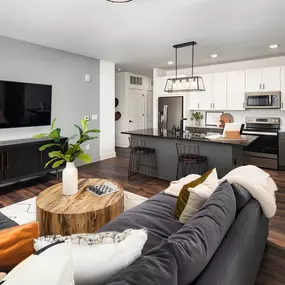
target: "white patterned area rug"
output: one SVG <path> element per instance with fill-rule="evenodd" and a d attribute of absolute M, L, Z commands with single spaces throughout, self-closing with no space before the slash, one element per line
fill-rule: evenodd
<path fill-rule="evenodd" d="M 8 217 L 13 220 L 20 225 L 36 221 L 36 197 L 30 199 L 8 206 L 0 209 L 0 212 Z M 125 211 L 130 209 L 140 204 L 148 199 L 142 196 L 126 191 L 124 193 L 124 205 Z"/>

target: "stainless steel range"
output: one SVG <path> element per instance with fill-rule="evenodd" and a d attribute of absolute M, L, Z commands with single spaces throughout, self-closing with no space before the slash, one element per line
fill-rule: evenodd
<path fill-rule="evenodd" d="M 252 164 L 260 167 L 272 169 L 278 169 L 278 147 L 280 124 L 280 118 L 266 118 L 246 117 L 246 126 L 244 130 L 243 129 L 243 134 L 254 135 L 260 136 L 257 140 L 247 147 L 244 148 L 244 164 Z"/>

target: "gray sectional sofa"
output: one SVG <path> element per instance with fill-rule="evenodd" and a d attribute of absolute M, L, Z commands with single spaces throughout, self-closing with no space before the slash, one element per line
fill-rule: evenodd
<path fill-rule="evenodd" d="M 148 228 L 148 239 L 144 247 L 142 256 L 131 265 L 107 282 L 108 285 L 145 285 L 149 284 L 174 285 L 253 285 L 257 276 L 268 237 L 268 219 L 263 215 L 259 203 L 251 197 L 247 190 L 237 185 L 231 185 L 227 182 L 223 182 L 199 211 L 184 225 L 174 219 L 174 211 L 176 203 L 176 198 L 165 194 L 161 192 L 140 205 L 124 213 L 108 224 L 101 228 L 99 232 L 108 231 L 122 231 L 129 228 Z M 17 224 L 0 214 L 0 229 L 12 227 Z"/>
<path fill-rule="evenodd" d="M 157 194 L 142 204 L 124 213 L 101 229 L 100 232 L 113 230 L 122 231 L 128 228 L 147 228 L 149 232 L 148 239 L 144 247 L 142 257 L 109 281 L 107 285 L 143 285 L 150 284 L 173 285 L 254 285 L 267 241 L 269 221 L 262 213 L 259 203 L 251 197 L 248 191 L 237 185 L 231 185 L 226 182 L 220 185 L 198 213 L 197 213 L 184 225 L 174 219 L 174 211 L 176 203 L 176 198 L 162 193 Z"/>

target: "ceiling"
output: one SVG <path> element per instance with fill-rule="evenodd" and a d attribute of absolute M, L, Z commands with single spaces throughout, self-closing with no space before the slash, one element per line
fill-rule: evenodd
<path fill-rule="evenodd" d="M 285 54 L 285 0 L 137 0 L 124 4 L 113 4 L 104 0 L 0 0 L 0 35 L 6 36 L 74 53 L 115 62 L 117 67 L 124 70 L 146 75 L 152 75 L 152 67 L 166 68 L 168 60 L 174 60 L 174 52 L 173 45 L 187 41 L 195 40 L 198 44 L 196 50 L 195 66 L 253 58 L 276 56 Z M 183 49 L 179 55 L 180 66 L 190 66 L 190 49 Z M 267 46 L 274 43 L 280 44 L 280 48 L 272 50 Z M 219 57 L 214 59 L 209 56 L 213 53 L 217 53 Z"/>

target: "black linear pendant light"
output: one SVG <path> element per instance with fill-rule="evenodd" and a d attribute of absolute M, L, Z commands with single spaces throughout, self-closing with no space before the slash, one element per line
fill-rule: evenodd
<path fill-rule="evenodd" d="M 205 90 L 205 88 L 203 78 L 199 76 L 194 76 L 194 47 L 197 43 L 194 41 L 185 43 L 181 44 L 175 45 L 174 44 L 175 52 L 176 75 L 175 78 L 171 78 L 167 79 L 167 80 L 164 91 L 169 93 L 180 92 L 206 91 Z M 180 48 L 188 47 L 191 46 L 192 48 L 192 72 L 191 76 L 179 78 L 177 76 L 178 65 L 178 61 L 177 56 L 179 47 Z"/>

